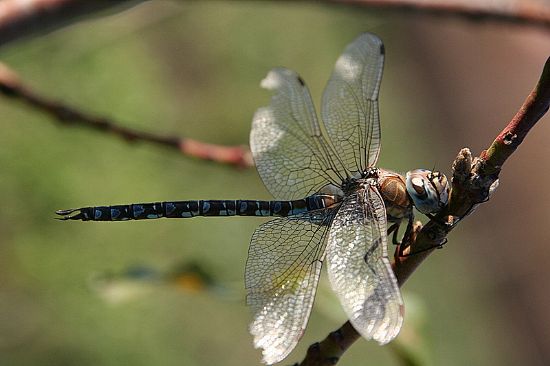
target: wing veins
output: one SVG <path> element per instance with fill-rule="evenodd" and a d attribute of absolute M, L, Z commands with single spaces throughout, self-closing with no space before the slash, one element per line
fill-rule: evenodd
<path fill-rule="evenodd" d="M 306 268 L 311 268 L 314 263 L 318 261 L 322 264 L 323 260 L 317 259 L 313 260 L 309 264 L 305 264 L 309 258 L 319 258 L 319 253 L 324 249 L 325 243 L 323 243 L 328 233 L 328 226 L 318 225 L 313 232 L 312 237 L 308 240 L 306 245 L 301 245 L 302 249 L 293 262 L 290 263 L 280 276 L 284 276 L 276 283 L 268 289 L 263 289 L 259 292 L 272 292 L 271 290 L 280 288 L 293 273 L 297 270 L 302 273 L 304 267 Z M 265 276 L 270 269 L 277 266 L 277 263 L 283 262 L 285 259 L 281 256 L 267 266 L 261 274 L 260 278 L 269 278 Z M 325 230 L 318 239 L 315 236 L 320 230 Z M 330 221 L 324 218 L 323 223 Z M 318 244 L 314 244 L 317 240 Z M 307 255 L 302 255 L 307 252 Z M 306 273 L 310 272 L 308 269 Z M 313 250 L 309 249 L 313 247 Z M 304 263 L 304 266 L 300 265 Z"/>

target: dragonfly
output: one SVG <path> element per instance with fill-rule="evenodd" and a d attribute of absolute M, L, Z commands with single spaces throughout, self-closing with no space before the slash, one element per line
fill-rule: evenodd
<path fill-rule="evenodd" d="M 378 99 L 385 54 L 384 44 L 375 34 L 363 33 L 349 44 L 337 61 L 322 97 L 321 120 L 317 116 L 310 93 L 303 79 L 294 71 L 284 68 L 275 68 L 261 81 L 261 86 L 273 92 L 270 104 L 257 110 L 253 118 L 250 136 L 250 146 L 258 172 L 265 186 L 277 200 L 192 200 L 89 207 L 56 211 L 62 220 L 115 221 L 168 218 L 191 218 L 201 216 L 272 216 L 276 217 L 259 226 L 252 235 L 245 270 L 245 283 L 248 304 L 253 314 L 250 330 L 256 348 L 262 349 L 263 363 L 272 364 L 282 361 L 293 350 L 304 332 L 311 312 L 322 266 L 326 260 L 329 281 L 352 325 L 365 338 L 385 344 L 396 338 L 403 324 L 404 306 L 400 291 L 388 257 L 388 238 L 392 232 L 395 244 L 400 223 L 408 222 L 402 241 L 410 235 L 414 216 L 413 207 L 423 214 L 434 215 L 447 205 L 450 189 L 446 176 L 439 172 L 420 169 L 411 170 L 404 176 L 375 166 L 380 153 L 381 139 Z"/>

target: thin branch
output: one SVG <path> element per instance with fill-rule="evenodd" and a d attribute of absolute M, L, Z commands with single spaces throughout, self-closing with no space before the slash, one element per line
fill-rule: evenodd
<path fill-rule="evenodd" d="M 453 172 L 452 189 L 449 204 L 444 210 L 422 227 L 420 223 L 415 224 L 409 247 L 403 251 L 406 254 L 414 253 L 407 256 L 400 256 L 401 248 L 396 249 L 393 270 L 401 287 L 422 262 L 437 248 L 445 243 L 447 234 L 463 219 L 472 213 L 478 205 L 488 200 L 498 184 L 498 176 L 504 163 L 518 147 L 531 129 L 549 109 L 550 103 L 550 57 L 546 62 L 538 84 L 527 98 L 515 116 L 498 136 L 488 149 L 482 152 L 479 157 L 473 159 L 469 150 L 465 148 L 460 151 L 453 164 Z M 343 354 L 360 336 L 348 321 L 335 331 L 331 332 L 324 340 L 310 346 L 300 366 L 326 366 L 336 364 Z"/>
<path fill-rule="evenodd" d="M 507 6 L 501 5 L 497 2 L 480 2 L 429 0 L 329 0 L 336 3 L 343 3 L 383 10 L 401 12 L 415 12 L 421 14 L 425 14 L 439 16 L 449 16 L 460 17 L 476 21 L 487 21 L 500 22 L 512 24 L 533 26 L 550 29 L 550 8 L 542 2 L 536 4 L 532 2 L 527 2 L 523 0 L 516 0 L 512 6 Z"/>
<path fill-rule="evenodd" d="M 85 0 L 1 0 L 0 5 L 0 46 L 19 38 L 34 34 L 41 34 L 67 25 L 86 17 L 106 11 L 120 11 L 143 2 L 145 0 L 115 0 L 107 1 Z M 329 0 L 335 3 L 344 3 L 384 10 L 403 12 L 414 12 L 439 16 L 458 16 L 477 21 L 496 21 L 514 24 L 522 24 L 550 28 L 550 9 L 542 2 L 537 3 L 520 0 L 515 0 L 512 4 L 505 7 L 497 2 L 468 2 L 457 0 L 451 1 L 427 0 Z"/>
<path fill-rule="evenodd" d="M 144 0 L 127 0 L 105 1 L 79 0 L 2 0 L 0 3 L 0 46 L 20 38 L 35 34 L 43 34 L 46 32 L 54 30 L 80 20 L 84 17 L 88 17 L 102 11 L 111 10 L 111 12 L 124 10 L 143 1 Z"/>
<path fill-rule="evenodd" d="M 250 151 L 244 146 L 224 146 L 207 143 L 188 138 L 161 136 L 124 127 L 111 119 L 83 112 L 75 108 L 54 100 L 50 99 L 35 92 L 22 83 L 17 75 L 5 65 L 0 63 L 0 93 L 6 97 L 22 101 L 31 107 L 48 115 L 64 125 L 69 126 L 81 126 L 112 134 L 129 142 L 147 142 L 168 147 L 179 150 L 182 154 L 201 159 L 242 167 L 253 167 L 253 162 Z"/>

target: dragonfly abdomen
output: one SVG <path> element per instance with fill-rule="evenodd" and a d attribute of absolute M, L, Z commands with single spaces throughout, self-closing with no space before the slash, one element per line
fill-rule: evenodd
<path fill-rule="evenodd" d="M 335 197 L 328 195 L 313 195 L 303 199 L 288 201 L 233 200 L 205 200 L 175 201 L 119 205 L 88 207 L 57 211 L 57 215 L 62 215 L 62 220 L 103 221 L 119 221 L 166 218 L 190 218 L 198 216 L 290 216 L 327 207 L 335 203 Z"/>

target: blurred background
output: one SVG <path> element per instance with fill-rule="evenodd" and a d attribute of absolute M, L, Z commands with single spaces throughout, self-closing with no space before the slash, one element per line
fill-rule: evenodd
<path fill-rule="evenodd" d="M 153 1 L 121 9 L 109 9 L 56 30 L 13 41 L 0 48 L 0 60 L 17 72 L 20 78 L 37 93 L 97 115 L 109 117 L 126 127 L 171 136 L 184 136 L 221 145 L 247 145 L 252 113 L 269 102 L 269 94 L 258 85 L 271 67 L 285 66 L 299 72 L 309 86 L 317 106 L 335 61 L 347 44 L 363 31 L 376 33 L 384 40 L 387 58 L 381 92 L 382 151 L 378 166 L 402 172 L 418 167 L 435 168 L 449 174 L 451 163 L 461 147 L 470 147 L 475 155 L 488 146 L 515 113 L 536 82 L 550 50 L 550 33 L 540 28 L 371 9 L 326 3 L 206 2 Z M 244 299 L 244 269 L 250 235 L 263 220 L 254 218 L 205 218 L 117 223 L 60 222 L 53 219 L 57 209 L 95 205 L 194 199 L 270 199 L 254 168 L 244 169 L 186 157 L 173 150 L 144 143 L 128 144 L 108 134 L 60 124 L 24 104 L 0 98 L 0 365 L 136 365 L 260 365 L 260 352 L 254 349 L 247 330 L 250 318 Z M 385 347 L 361 339 L 343 356 L 340 365 L 406 365 L 404 352 L 421 365 L 546 365 L 550 363 L 550 287 L 545 279 L 550 273 L 548 168 L 550 123 L 546 115 L 504 167 L 497 194 L 450 235 L 448 246 L 432 255 L 403 287 L 407 309 L 404 328 L 397 341 Z M 301 361 L 309 344 L 320 340 L 346 320 L 324 278 L 305 336 L 284 364 Z"/>

